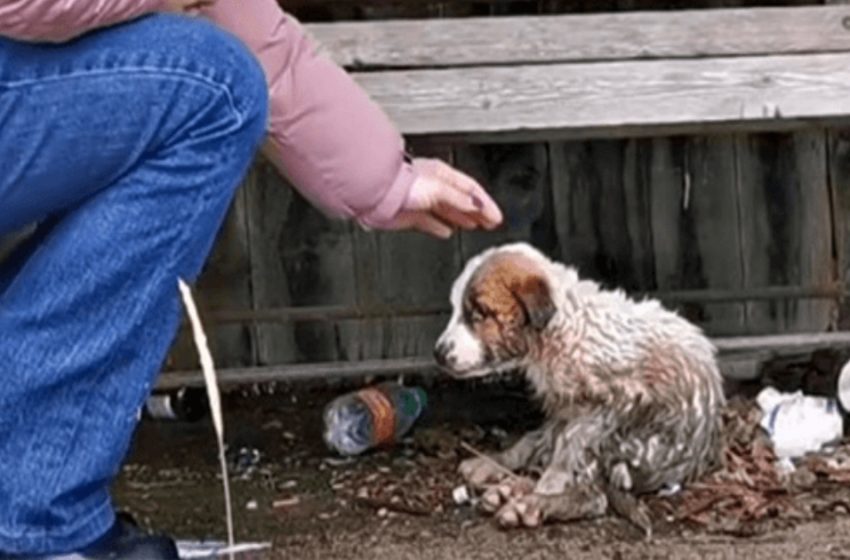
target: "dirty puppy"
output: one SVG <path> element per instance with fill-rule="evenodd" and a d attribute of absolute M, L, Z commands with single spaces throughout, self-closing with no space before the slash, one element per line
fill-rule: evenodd
<path fill-rule="evenodd" d="M 579 278 L 576 270 L 552 261 L 528 244 L 520 243 L 489 249 L 470 260 L 451 291 L 452 316 L 435 347 L 435 358 L 443 370 L 460 379 L 513 370 L 523 371 L 541 402 L 546 419 L 541 427 L 524 435 L 513 446 L 491 458 L 471 458 L 460 465 L 461 474 L 470 486 L 482 493 L 482 508 L 493 513 L 503 527 L 537 526 L 548 520 L 576 521 L 605 515 L 611 509 L 651 534 L 651 520 L 639 496 L 684 484 L 718 466 L 722 454 L 721 415 L 724 398 L 714 347 L 698 328 L 653 300 L 635 301 L 620 291 L 603 290 L 597 283 Z M 512 471 L 539 473 L 539 478 L 508 477 L 497 463 Z"/>

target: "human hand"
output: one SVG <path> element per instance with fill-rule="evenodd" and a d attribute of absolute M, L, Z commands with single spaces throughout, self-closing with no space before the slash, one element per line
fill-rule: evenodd
<path fill-rule="evenodd" d="M 207 7 L 215 3 L 216 0 L 164 0 L 164 11 L 188 14 L 189 15 L 197 15 L 202 8 Z"/>
<path fill-rule="evenodd" d="M 490 230 L 501 224 L 503 217 L 498 206 L 486 192 L 475 180 L 440 160 L 417 158 L 412 163 L 419 174 L 411 188 L 408 198 L 401 211 L 386 227 L 386 229 L 413 229 L 444 239 L 450 237 L 455 228 L 470 230 L 481 227 Z"/>

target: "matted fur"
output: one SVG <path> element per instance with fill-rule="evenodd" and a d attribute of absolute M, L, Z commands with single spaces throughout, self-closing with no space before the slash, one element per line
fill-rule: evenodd
<path fill-rule="evenodd" d="M 494 491 L 490 484 L 499 482 L 499 474 L 478 458 L 462 463 L 461 472 L 473 486 L 491 489 L 484 497 L 504 525 L 536 525 L 547 517 L 569 519 L 601 515 L 611 506 L 641 525 L 649 523 L 633 496 L 689 482 L 718 464 L 722 448 L 720 411 L 725 401 L 714 348 L 698 328 L 653 300 L 635 301 L 620 291 L 603 290 L 594 282 L 580 279 L 574 269 L 552 261 L 524 242 L 490 249 L 471 259 L 453 286 L 451 296 L 453 314 L 434 351 L 443 369 L 457 377 L 469 377 L 518 368 L 524 372 L 542 403 L 548 420 L 495 459 L 512 470 L 540 469 L 543 473 L 530 492 L 528 483 Z"/>

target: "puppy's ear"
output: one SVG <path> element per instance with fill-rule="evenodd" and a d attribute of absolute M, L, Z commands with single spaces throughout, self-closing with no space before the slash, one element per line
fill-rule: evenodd
<path fill-rule="evenodd" d="M 549 286 L 543 277 L 539 275 L 530 275 L 517 283 L 512 291 L 524 310 L 529 323 L 534 329 L 541 330 L 545 328 L 556 312 L 556 309 Z"/>

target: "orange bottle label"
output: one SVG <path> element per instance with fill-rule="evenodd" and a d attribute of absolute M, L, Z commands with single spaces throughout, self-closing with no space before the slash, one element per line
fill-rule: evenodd
<path fill-rule="evenodd" d="M 375 445 L 385 444 L 393 440 L 395 431 L 395 412 L 392 403 L 384 393 L 375 388 L 367 388 L 358 392 L 358 395 L 366 405 L 370 411 L 373 421 Z"/>

